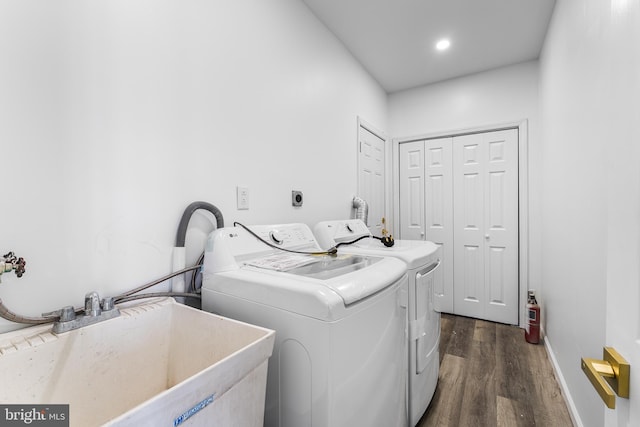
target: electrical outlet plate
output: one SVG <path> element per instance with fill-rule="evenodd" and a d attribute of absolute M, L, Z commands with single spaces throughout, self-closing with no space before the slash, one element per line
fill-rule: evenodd
<path fill-rule="evenodd" d="M 244 186 L 237 186 L 237 209 L 240 210 L 248 210 L 249 208 L 249 188 Z"/>

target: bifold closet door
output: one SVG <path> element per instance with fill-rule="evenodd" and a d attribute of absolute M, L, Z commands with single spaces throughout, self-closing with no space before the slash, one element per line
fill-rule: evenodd
<path fill-rule="evenodd" d="M 466 135 L 453 138 L 454 273 L 454 310 L 456 314 L 510 324 L 518 324 L 518 134 L 516 129 Z"/>
<path fill-rule="evenodd" d="M 439 274 L 443 276 L 434 282 L 434 306 L 436 311 L 450 313 L 454 310 L 453 276 L 454 272 L 453 241 L 453 210 L 452 165 L 452 137 L 430 139 L 425 141 L 425 212 L 426 240 L 436 243 L 440 247 L 441 267 Z"/>
<path fill-rule="evenodd" d="M 436 311 L 453 313 L 453 249 L 452 176 L 452 137 L 415 141 L 401 144 L 399 149 L 400 171 L 400 238 L 408 240 L 429 240 L 441 247 L 441 267 L 438 273 L 441 277 L 434 281 L 434 306 Z"/>

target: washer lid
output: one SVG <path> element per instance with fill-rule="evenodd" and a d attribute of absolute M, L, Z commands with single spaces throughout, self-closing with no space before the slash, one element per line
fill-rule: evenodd
<path fill-rule="evenodd" d="M 347 253 L 358 253 L 362 255 L 381 256 L 386 256 L 398 258 L 405 262 L 409 269 L 416 268 L 433 263 L 438 259 L 439 255 L 438 245 L 430 241 L 395 240 L 394 246 L 390 247 L 385 247 L 379 240 L 368 238 L 349 246 L 342 246 L 337 250 Z"/>
<path fill-rule="evenodd" d="M 298 280 L 311 281 L 331 289 L 341 297 L 346 305 L 352 304 L 385 288 L 399 279 L 405 271 L 401 264 L 394 264 L 394 260 L 353 254 L 344 254 L 336 256 L 320 256 L 289 254 L 285 253 L 272 255 L 246 262 L 246 266 L 255 267 L 273 272 L 278 272 L 291 279 L 296 279 L 290 276 L 300 277 Z"/>

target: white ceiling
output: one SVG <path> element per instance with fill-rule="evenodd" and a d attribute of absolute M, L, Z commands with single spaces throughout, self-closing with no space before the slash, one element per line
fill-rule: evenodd
<path fill-rule="evenodd" d="M 556 0 L 303 0 L 314 13 L 343 43 L 388 93 L 527 61 L 537 59 L 541 49 L 553 9 Z M 444 37 L 451 39 L 451 46 L 446 52 L 437 52 L 434 47 L 437 40 Z"/>

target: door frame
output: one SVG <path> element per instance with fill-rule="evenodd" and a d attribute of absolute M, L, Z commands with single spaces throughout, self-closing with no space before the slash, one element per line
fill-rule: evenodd
<path fill-rule="evenodd" d="M 392 200 L 392 208 L 389 212 L 389 224 L 393 224 L 392 229 L 393 234 L 399 235 L 400 228 L 396 219 L 400 217 L 400 199 L 399 194 L 400 190 L 399 149 L 400 144 L 410 142 L 438 138 L 452 137 L 475 133 L 495 131 L 516 128 L 518 132 L 518 239 L 519 302 L 518 307 L 519 327 L 524 328 L 527 322 L 525 309 L 527 298 L 527 292 L 529 288 L 529 178 L 528 167 L 528 118 L 517 121 L 466 128 L 433 132 L 413 136 L 393 138 L 392 143 L 391 197 L 386 198 Z"/>

